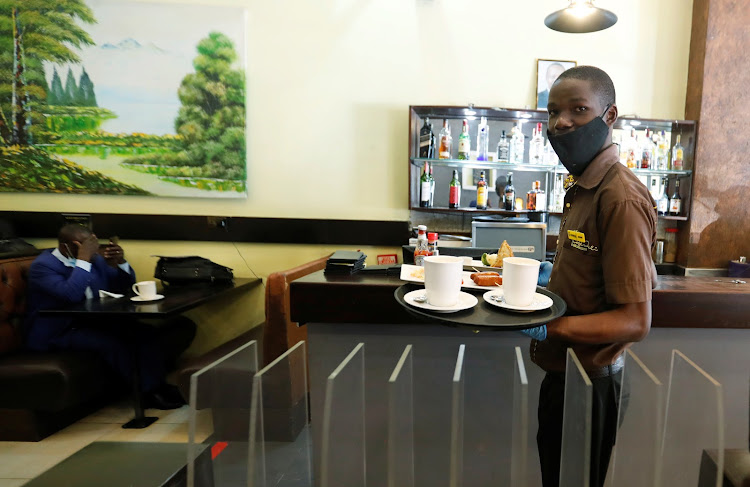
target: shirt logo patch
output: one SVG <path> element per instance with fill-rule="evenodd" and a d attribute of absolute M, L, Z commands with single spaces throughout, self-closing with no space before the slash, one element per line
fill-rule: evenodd
<path fill-rule="evenodd" d="M 568 237 L 571 241 L 584 243 L 586 241 L 584 233 L 581 232 L 576 230 L 569 230 L 567 231 Z"/>
<path fill-rule="evenodd" d="M 599 250 L 598 247 L 592 245 L 587 241 L 581 242 L 573 240 L 571 240 L 571 247 L 582 251 L 589 251 L 596 252 Z"/>

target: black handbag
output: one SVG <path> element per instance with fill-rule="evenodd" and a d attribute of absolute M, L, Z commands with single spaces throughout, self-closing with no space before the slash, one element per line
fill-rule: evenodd
<path fill-rule="evenodd" d="M 213 262 L 208 259 L 197 256 L 175 257 L 168 257 L 160 256 L 156 266 L 154 277 L 169 285 L 178 284 L 228 282 L 233 280 L 233 274 L 232 269 Z"/>

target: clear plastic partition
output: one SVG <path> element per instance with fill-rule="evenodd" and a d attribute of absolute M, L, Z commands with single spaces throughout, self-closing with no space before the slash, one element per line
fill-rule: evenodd
<path fill-rule="evenodd" d="M 464 362 L 465 344 L 459 346 L 452 382 L 451 432 L 450 449 L 450 487 L 460 487 L 463 485 L 462 478 L 463 473 L 464 413 Z"/>
<path fill-rule="evenodd" d="M 248 441 L 250 433 L 250 414 L 253 378 L 257 370 L 258 358 L 257 341 L 250 341 L 221 358 L 193 374 L 190 381 L 188 465 L 188 487 L 216 487 L 248 485 L 248 462 L 249 454 Z M 210 451 L 210 456 L 205 455 L 206 450 Z M 209 457 L 209 463 L 202 460 Z"/>
<path fill-rule="evenodd" d="M 567 352 L 565 383 L 560 474 L 560 487 L 589 487 L 591 438 L 592 390 L 592 383 L 574 352 L 569 348 Z"/>
<path fill-rule="evenodd" d="M 664 386 L 631 349 L 625 352 L 625 364 L 623 369 L 618 418 L 618 430 L 609 470 L 609 487 L 630 487 L 634 486 L 659 487 L 661 437 L 663 429 Z"/>
<path fill-rule="evenodd" d="M 407 345 L 404 350 L 389 379 L 388 386 L 388 487 L 414 487 L 414 422 L 413 399 L 413 370 L 412 345 Z"/>
<path fill-rule="evenodd" d="M 528 401 L 528 380 L 522 352 L 520 347 L 515 347 L 515 351 L 513 383 L 513 411 L 511 469 L 511 487 L 525 487 L 527 483 L 526 475 L 527 459 L 529 418 Z"/>
<path fill-rule="evenodd" d="M 253 487 L 312 487 L 311 440 L 310 424 L 308 420 L 306 342 L 300 342 L 257 373 L 254 378 L 251 417 L 249 469 Z"/>
<path fill-rule="evenodd" d="M 724 456 L 724 423 L 722 386 L 696 364 L 678 350 L 673 350 L 668 391 L 662 450 L 662 464 L 661 485 L 698 486 L 701 459 L 704 451 L 715 450 L 716 464 L 715 482 L 700 484 L 720 487 L 722 483 Z"/>
<path fill-rule="evenodd" d="M 365 352 L 364 343 L 359 343 L 327 378 L 323 417 L 321 464 L 321 487 L 364 487 L 366 483 L 365 472 Z"/>

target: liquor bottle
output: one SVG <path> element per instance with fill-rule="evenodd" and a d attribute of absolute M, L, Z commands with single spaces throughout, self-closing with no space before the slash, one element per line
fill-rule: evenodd
<path fill-rule="evenodd" d="M 523 164 L 524 160 L 524 136 L 522 132 L 521 125 L 519 122 L 512 130 L 511 138 L 510 147 L 511 162 L 515 164 Z"/>
<path fill-rule="evenodd" d="M 429 207 L 430 205 L 431 188 L 429 170 L 429 163 L 425 162 L 422 174 L 420 180 L 420 207 Z"/>
<path fill-rule="evenodd" d="M 431 164 L 429 174 L 430 191 L 429 202 L 429 207 L 434 207 L 435 184 L 435 180 L 433 176 L 433 167 Z"/>
<path fill-rule="evenodd" d="M 432 130 L 432 126 L 429 118 L 425 118 L 424 126 L 420 129 L 419 150 L 419 158 L 434 158 L 435 144 L 435 136 Z"/>
<path fill-rule="evenodd" d="M 636 152 L 638 145 L 638 141 L 635 129 L 631 129 L 631 134 L 628 140 L 627 155 L 626 162 L 626 166 L 631 169 L 636 168 Z"/>
<path fill-rule="evenodd" d="M 462 132 L 459 137 L 458 146 L 458 154 L 457 158 L 460 160 L 470 160 L 470 137 L 468 131 L 468 122 L 465 118 L 463 121 Z"/>
<path fill-rule="evenodd" d="M 659 196 L 659 190 L 657 178 L 650 178 L 651 184 L 649 191 L 654 201 L 658 200 Z"/>
<path fill-rule="evenodd" d="M 680 143 L 681 135 L 677 134 L 676 142 L 672 150 L 672 160 L 671 169 L 676 170 L 683 170 L 684 166 L 683 160 L 684 152 L 683 147 Z"/>
<path fill-rule="evenodd" d="M 429 255 L 428 242 L 426 232 L 428 228 L 424 225 L 418 225 L 418 234 L 417 243 L 415 247 L 414 256 L 415 265 L 422 266 L 424 265 L 424 257 Z"/>
<path fill-rule="evenodd" d="M 447 119 L 444 119 L 442 128 L 439 135 L 439 139 L 440 143 L 439 148 L 439 159 L 450 159 L 452 150 L 452 139 Z"/>
<path fill-rule="evenodd" d="M 498 162 L 502 163 L 506 163 L 510 162 L 509 157 L 509 144 L 508 140 L 506 136 L 506 132 L 503 130 L 499 141 L 497 147 L 497 152 Z"/>
<path fill-rule="evenodd" d="M 675 184 L 675 188 L 669 203 L 669 215 L 674 216 L 679 216 L 682 210 L 681 205 L 682 203 L 679 190 L 680 183 L 679 179 L 676 179 Z"/>
<path fill-rule="evenodd" d="M 489 128 L 487 124 L 487 120 L 486 117 L 481 117 L 480 124 L 478 129 L 477 142 L 477 161 L 487 161 L 488 159 Z"/>
<path fill-rule="evenodd" d="M 651 139 L 649 129 L 646 129 L 645 137 L 642 139 L 641 148 L 640 169 L 651 169 L 652 165 L 654 150 L 653 143 Z"/>
<path fill-rule="evenodd" d="M 556 174 L 555 178 L 554 189 L 554 193 L 550 207 L 550 211 L 557 212 L 561 213 L 563 211 L 565 192 L 564 188 L 565 174 Z"/>
<path fill-rule="evenodd" d="M 662 130 L 658 138 L 657 143 L 656 155 L 655 164 L 657 170 L 667 170 L 669 165 L 668 162 L 668 146 L 667 141 L 666 134 L 664 130 Z"/>
<path fill-rule="evenodd" d="M 546 211 L 546 195 L 540 186 L 541 182 L 537 180 L 533 182 L 532 188 L 527 194 L 527 210 L 540 211 Z"/>
<path fill-rule="evenodd" d="M 544 165 L 557 165 L 559 161 L 556 153 L 552 147 L 550 142 L 548 138 L 544 147 Z"/>
<path fill-rule="evenodd" d="M 460 206 L 461 184 L 458 178 L 458 170 L 454 170 L 452 179 L 450 183 L 449 190 L 449 208 L 459 208 Z"/>
<path fill-rule="evenodd" d="M 476 209 L 487 209 L 488 199 L 488 191 L 487 184 L 485 178 L 485 172 L 481 170 L 479 179 L 477 182 L 477 188 Z"/>
<path fill-rule="evenodd" d="M 658 215 L 667 215 L 669 211 L 670 199 L 668 193 L 668 180 L 666 177 L 662 179 L 663 190 L 657 202 L 657 211 Z"/>
<path fill-rule="evenodd" d="M 542 123 L 537 123 L 537 126 L 534 131 L 534 134 L 530 142 L 529 153 L 529 164 L 544 164 L 544 138 L 542 134 Z"/>
<path fill-rule="evenodd" d="M 503 208 L 509 211 L 513 211 L 515 203 L 515 190 L 512 181 L 513 172 L 508 172 L 508 180 L 503 192 Z"/>

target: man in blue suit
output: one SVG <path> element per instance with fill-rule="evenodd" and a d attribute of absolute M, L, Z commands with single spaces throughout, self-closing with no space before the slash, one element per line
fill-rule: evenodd
<path fill-rule="evenodd" d="M 43 252 L 30 266 L 28 284 L 27 345 L 30 349 L 39 351 L 60 350 L 79 350 L 97 353 L 124 379 L 130 382 L 136 365 L 140 373 L 145 406 L 171 410 L 185 403 L 177 389 L 165 382 L 167 363 L 187 347 L 194 337 L 195 324 L 186 319 L 178 323 L 166 323 L 157 328 L 140 322 L 113 320 L 109 323 L 93 322 L 89 320 L 39 315 L 40 310 L 65 307 L 91 298 L 98 299 L 100 290 L 126 294 L 135 281 L 135 273 L 125 259 L 123 249 L 114 242 L 100 249 L 96 235 L 87 228 L 80 225 L 70 224 L 60 230 L 57 248 Z"/>

